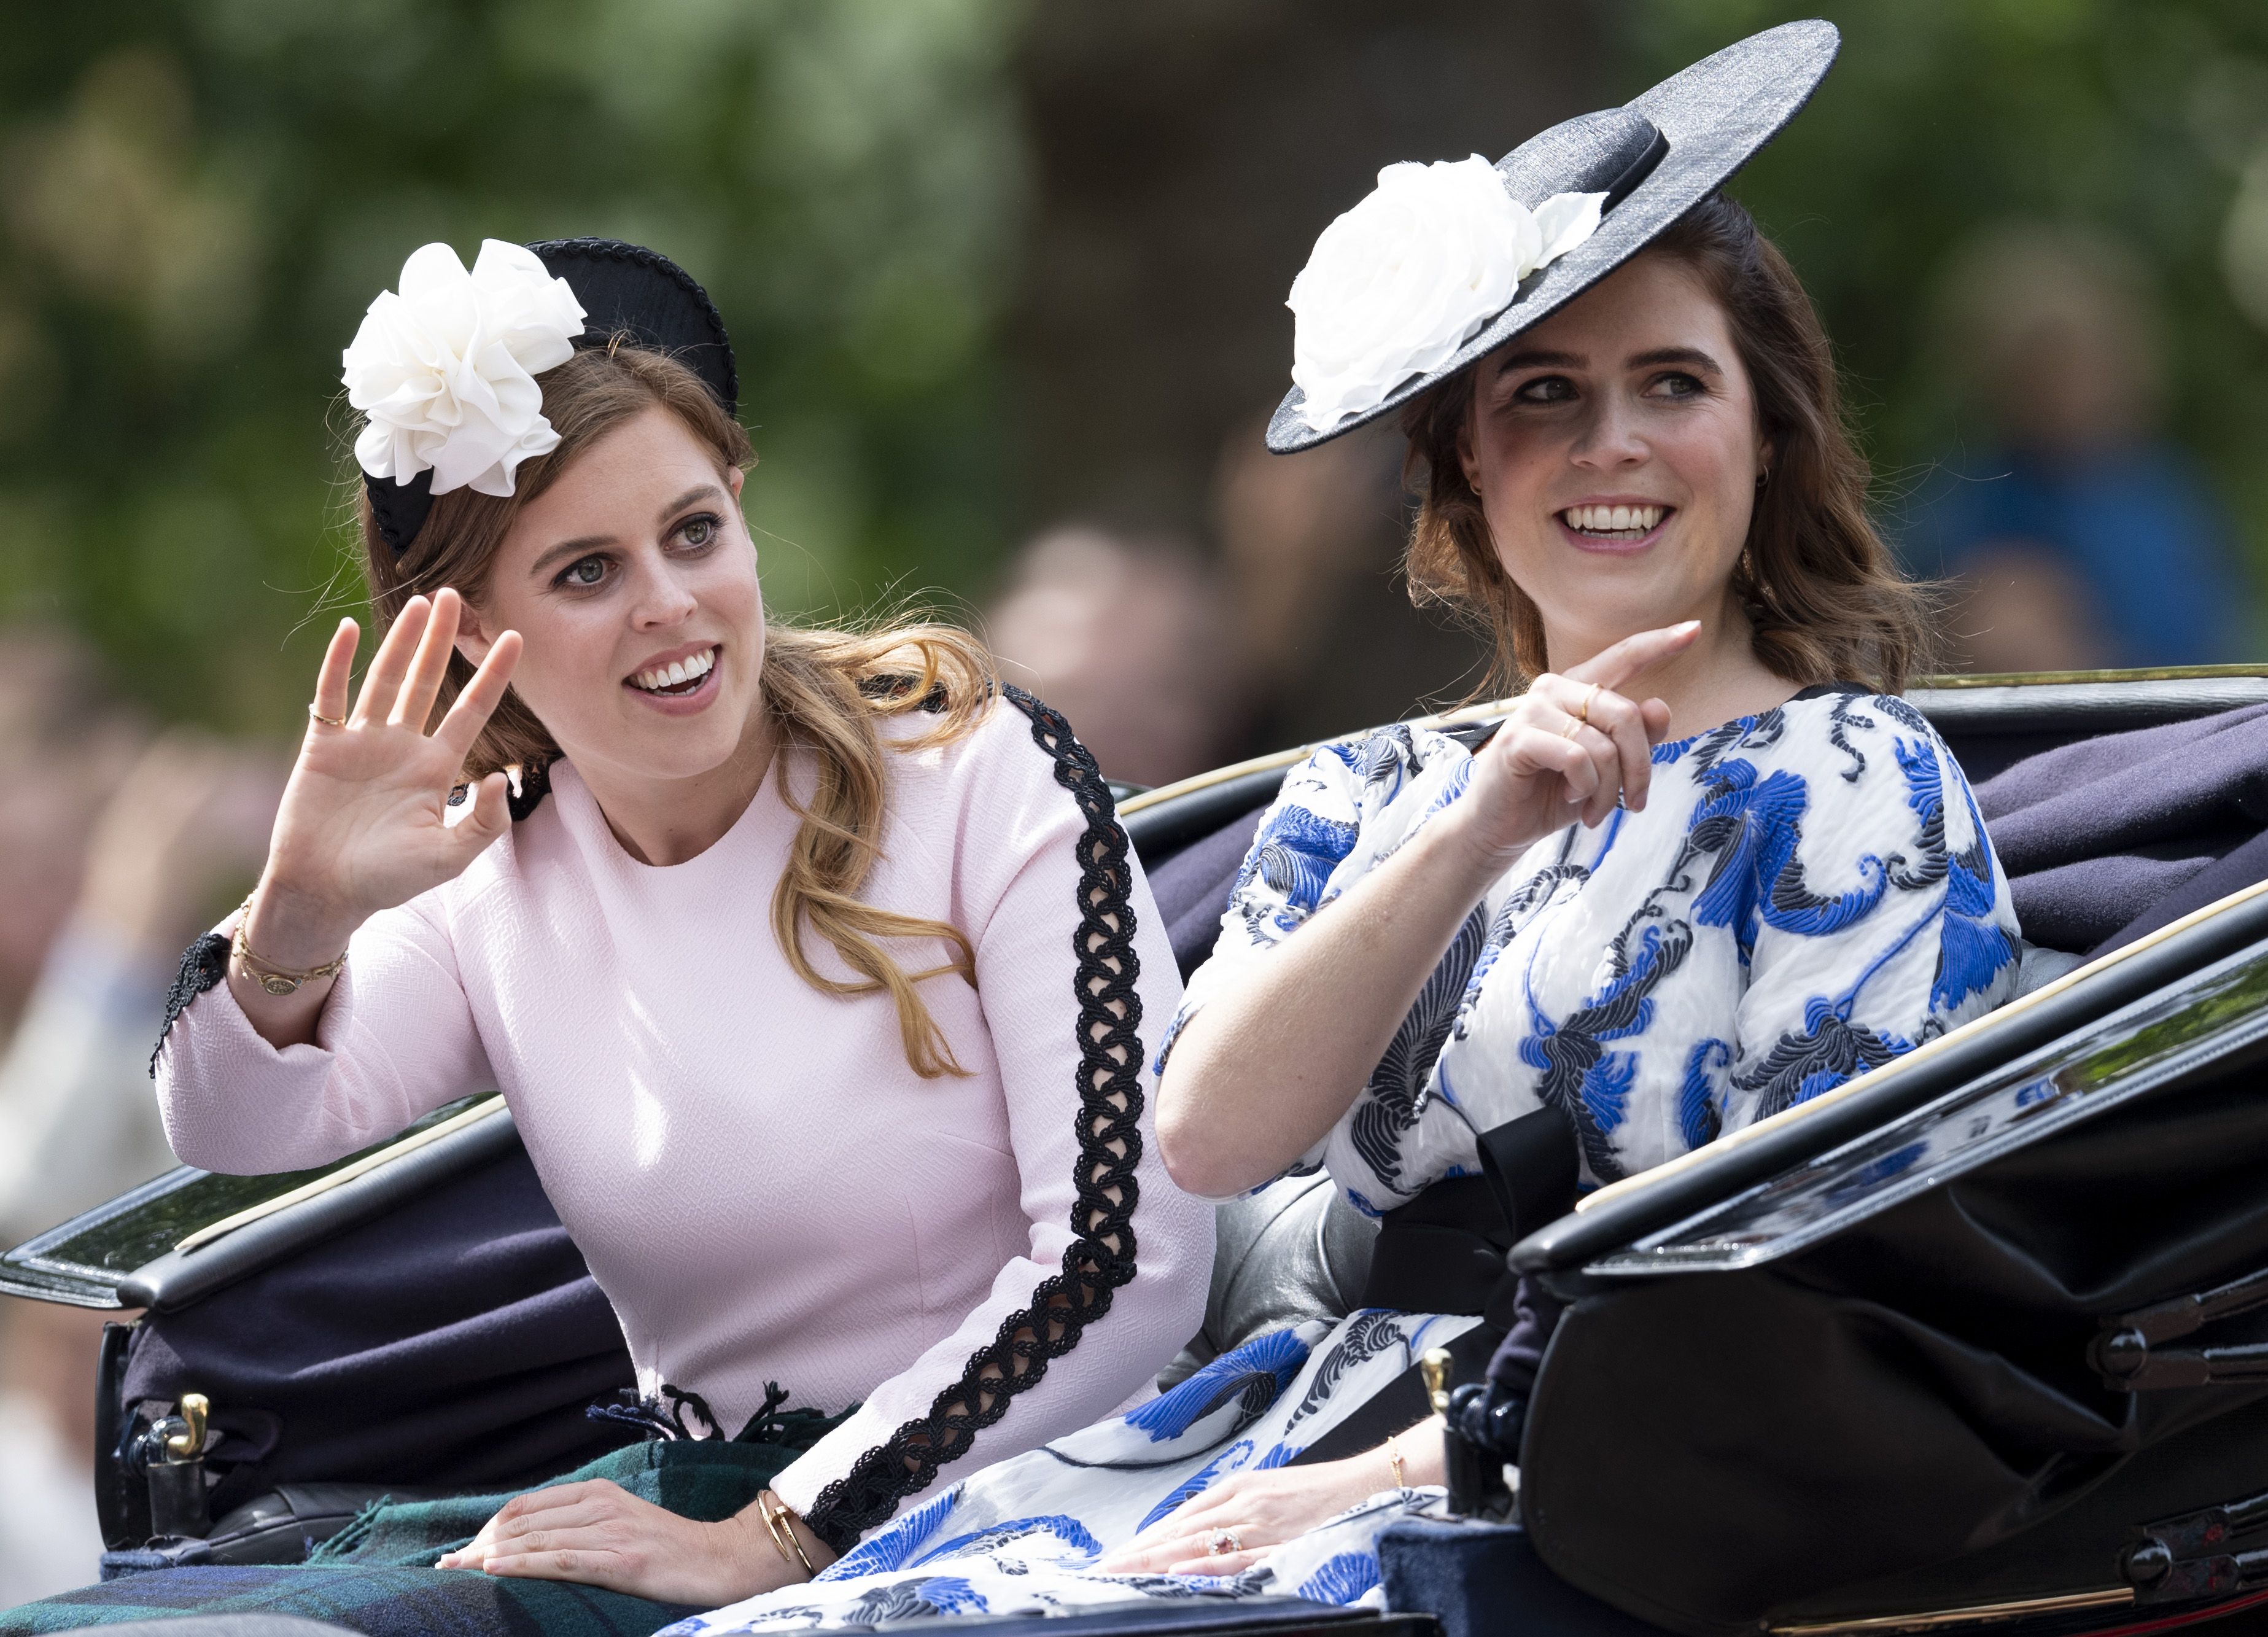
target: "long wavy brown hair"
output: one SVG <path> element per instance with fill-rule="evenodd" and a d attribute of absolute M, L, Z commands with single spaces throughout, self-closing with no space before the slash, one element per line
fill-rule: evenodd
<path fill-rule="evenodd" d="M 1883 693 L 1897 693 L 1929 655 L 1928 594 L 1902 575 L 1867 512 L 1869 470 L 1848 429 L 1830 344 L 1808 293 L 1784 256 L 1738 203 L 1714 193 L 1697 204 L 1643 254 L 1674 257 L 1693 269 L 1723 309 L 1749 380 L 1771 457 L 1731 585 L 1752 624 L 1755 654 L 1773 673 L 1800 686 L 1848 680 Z M 1420 502 L 1404 562 L 1412 600 L 1445 603 L 1476 616 L 1494 634 L 1497 661 L 1484 687 L 1509 695 L 1547 666 L 1541 612 L 1505 570 L 1459 454 L 1476 394 L 1476 372 L 1466 369 L 1412 402 L 1402 415 L 1409 446 L 1407 476 Z"/>
<path fill-rule="evenodd" d="M 772 903 L 772 930 L 794 970 L 813 987 L 836 996 L 887 992 L 895 1005 L 908 1063 L 923 1078 L 964 1073 L 918 992 L 919 982 L 951 972 L 975 984 L 973 948 L 951 923 L 880 909 L 858 896 L 876 859 L 890 785 L 881 721 L 925 711 L 934 721 L 896 742 L 907 750 L 959 738 L 976 724 L 995 689 L 991 658 L 970 635 L 946 626 L 922 623 L 863 630 L 803 629 L 768 623 L 759 688 L 782 745 L 807 752 L 817 772 L 809 804 L 799 804 L 784 779 L 779 787 L 801 820 Z M 543 410 L 560 439 L 552 452 L 519 466 L 513 495 L 497 498 L 463 488 L 438 498 L 409 549 L 398 557 L 376 528 L 366 495 L 358 501 L 364 573 L 379 623 L 389 626 L 410 597 L 450 586 L 477 601 L 515 518 L 592 444 L 639 414 L 659 406 L 674 414 L 716 457 L 720 471 L 753 467 L 755 459 L 746 431 L 685 365 L 655 351 L 621 343 L 582 350 L 541 378 Z M 517 693 L 509 690 L 466 762 L 468 778 L 517 768 L 524 778 L 563 754 L 549 731 Z M 909 973 L 884 947 L 884 940 L 941 941 L 949 955 L 944 964 Z M 845 981 L 820 973 L 805 951 L 806 928 L 825 940 L 858 977 Z M 471 681 L 472 666 L 453 655 L 436 714 Z"/>

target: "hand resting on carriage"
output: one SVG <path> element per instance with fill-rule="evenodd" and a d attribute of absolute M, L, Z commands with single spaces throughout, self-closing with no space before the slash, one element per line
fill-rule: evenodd
<path fill-rule="evenodd" d="M 503 697 L 522 646 L 517 632 L 503 632 L 439 723 L 428 730 L 464 613 L 460 594 L 444 587 L 433 599 L 410 598 L 380 645 L 358 696 L 350 704 L 350 683 L 360 631 L 352 619 L 342 620 L 321 663 L 308 727 L 284 792 L 243 937 L 259 962 L 301 972 L 333 961 L 365 919 L 454 878 L 508 829 L 505 775 L 491 772 L 471 793 L 469 810 L 452 821 L 447 800 L 475 740 Z M 231 958 L 230 988 L 254 1027 L 276 1048 L 312 1042 L 331 978 L 312 978 L 287 995 L 269 993 L 239 958 Z"/>
<path fill-rule="evenodd" d="M 1248 982 L 1189 1016 L 1160 1080 L 1158 1135 L 1167 1169 L 1181 1186 L 1205 1198 L 1227 1198 L 1280 1174 L 1327 1134 L 1352 1102 L 1470 909 L 1526 849 L 1577 818 L 1588 827 L 1602 823 L 1619 805 L 1636 812 L 1646 807 L 1653 746 L 1667 738 L 1671 712 L 1660 697 L 1629 698 L 1622 689 L 1692 646 L 1702 627 L 1692 621 L 1628 637 L 1561 674 L 1539 675 L 1475 758 L 1466 794 L 1275 952 Z"/>

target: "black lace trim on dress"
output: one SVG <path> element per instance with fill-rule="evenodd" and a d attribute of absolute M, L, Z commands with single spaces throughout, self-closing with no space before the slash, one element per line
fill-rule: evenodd
<path fill-rule="evenodd" d="M 184 1010 L 197 998 L 225 980 L 232 941 L 217 933 L 201 936 L 184 953 L 178 973 L 167 994 L 161 1029 L 150 1059 L 149 1071 L 153 1079 L 156 1062 L 168 1035 Z"/>
<path fill-rule="evenodd" d="M 1144 1058 L 1128 843 L 1101 770 L 1059 713 L 1012 685 L 1004 696 L 1031 719 L 1034 740 L 1056 761 L 1055 778 L 1070 792 L 1087 822 L 1079 840 L 1080 921 L 1073 937 L 1079 1045 L 1077 1194 L 1060 1272 L 1040 1283 L 1030 1305 L 1006 1316 L 993 1341 L 970 1357 L 960 1379 L 937 1396 L 926 1415 L 903 1424 L 821 1493 L 805 1522 L 838 1553 L 890 1514 L 900 1501 L 927 1487 L 942 1467 L 967 1454 L 977 1433 L 1003 1419 L 1012 1397 L 1040 1383 L 1049 1360 L 1071 1352 L 1087 1326 L 1108 1314 L 1114 1292 L 1135 1278 L 1137 1248 L 1132 1220 L 1138 1199 L 1136 1169 L 1143 1149 L 1138 1125 L 1145 1102 L 1139 1081 Z"/>

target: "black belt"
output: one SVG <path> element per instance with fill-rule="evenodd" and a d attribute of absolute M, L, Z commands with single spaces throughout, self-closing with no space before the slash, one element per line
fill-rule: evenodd
<path fill-rule="evenodd" d="M 1479 1138 L 1482 1176 L 1441 1179 L 1383 1216 L 1360 1305 L 1403 1311 L 1477 1316 L 1484 1321 L 1449 1344 L 1452 1383 L 1478 1380 L 1498 1344 L 1521 1318 L 1516 1304 L 1521 1282 L 1506 1261 L 1516 1241 L 1572 1209 L 1578 1175 L 1576 1138 L 1572 1123 L 1557 1109 L 1545 1108 L 1497 1127 Z M 1290 1463 L 1303 1465 L 1358 1454 L 1422 1421 L 1432 1412 L 1418 1369 L 1414 1364 Z"/>
<path fill-rule="evenodd" d="M 1362 1305 L 1410 1311 L 1478 1315 L 1502 1329 L 1514 1322 L 1510 1296 L 1516 1282 L 1505 1260 L 1513 1243 L 1572 1209 L 1578 1176 L 1576 1134 L 1565 1114 L 1546 1107 L 1494 1128 L 1477 1139 L 1481 1176 L 1446 1178 L 1420 1191 L 1407 1204 L 1383 1214 Z"/>

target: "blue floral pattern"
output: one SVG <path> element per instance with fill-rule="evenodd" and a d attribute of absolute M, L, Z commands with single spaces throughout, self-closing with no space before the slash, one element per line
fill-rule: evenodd
<path fill-rule="evenodd" d="M 1256 1338 L 1152 1403 L 971 1474 L 941 1496 L 885 1524 L 814 1580 L 678 1623 L 659 1637 L 712 1637 L 809 1627 L 851 1628 L 958 1615 L 1053 1615 L 1147 1600 L 1236 1600 L 1289 1594 L 1341 1605 L 1380 1601 L 1376 1537 L 1388 1523 L 1439 1503 L 1439 1489 L 1385 1490 L 1276 1549 L 1259 1563 L 1234 1575 L 1097 1574 L 1092 1566 L 1104 1553 L 1233 1473 L 1279 1467 L 1409 1369 L 1423 1349 L 1449 1340 L 1477 1320 L 1364 1311 L 1331 1328 L 1316 1322 Z"/>
<path fill-rule="evenodd" d="M 1536 844 L 1496 883 L 1460 930 L 1352 1108 L 1300 1165 L 1326 1165 L 1351 1203 L 1373 1215 L 1405 1202 L 1431 1182 L 1476 1164 L 1476 1134 L 1543 1105 L 1565 1111 L 1577 1132 L 1586 1177 L 1605 1183 L 1651 1167 L 1845 1083 L 1997 1005 L 2013 992 L 2020 944 L 2009 893 L 1963 774 L 1926 719 L 1903 700 L 1830 687 L 1654 750 L 1653 790 L 1643 813 L 1619 809 L 1594 830 L 1574 825 Z M 1194 977 L 1167 1044 L 1188 1018 L 1466 794 L 1472 757 L 1447 736 L 1401 727 L 1320 750 L 1287 777 L 1239 877 L 1213 958 Z"/>

